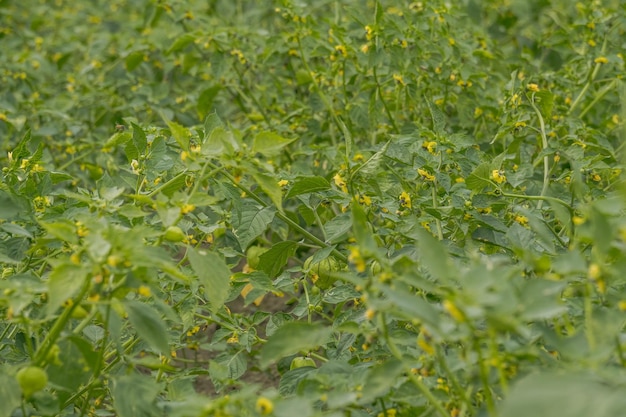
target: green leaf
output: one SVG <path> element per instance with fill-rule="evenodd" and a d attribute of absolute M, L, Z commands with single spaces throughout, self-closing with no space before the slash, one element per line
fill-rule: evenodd
<path fill-rule="evenodd" d="M 319 346 L 323 346 L 328 340 L 332 333 L 332 329 L 321 324 L 311 323 L 294 322 L 284 324 L 271 336 L 266 344 L 261 348 L 259 362 L 261 368 L 266 368 L 272 363 L 286 356 L 297 353 L 301 351 L 314 350 Z"/>
<path fill-rule="evenodd" d="M 426 99 L 426 103 L 430 113 L 433 125 L 433 131 L 438 135 L 443 135 L 444 133 L 445 121 L 445 117 L 444 113 L 440 110 L 438 106 L 431 102 L 430 100 Z"/>
<path fill-rule="evenodd" d="M 204 287 L 205 294 L 210 302 L 210 310 L 215 313 L 221 308 L 228 297 L 230 290 L 230 278 L 231 272 L 223 258 L 214 252 L 208 252 L 203 250 L 191 249 L 188 252 L 188 257 L 192 268 L 195 273 Z"/>
<path fill-rule="evenodd" d="M 604 383 L 596 376 L 578 373 L 563 372 L 561 373 L 534 373 L 523 378 L 511 388 L 510 392 L 500 405 L 498 415 L 504 417 L 551 416 L 586 417 L 611 417 L 623 414 L 626 404 L 626 398 L 623 394 L 623 387 L 615 387 L 610 384 Z"/>
<path fill-rule="evenodd" d="M 362 207 L 355 198 L 352 202 L 352 227 L 355 238 L 365 256 L 369 256 L 375 253 L 377 249 L 377 245 L 370 227 L 367 217 L 367 215 Z"/>
<path fill-rule="evenodd" d="M 259 133 L 254 137 L 252 149 L 253 152 L 261 154 L 265 156 L 273 156 L 277 154 L 286 146 L 297 139 L 287 139 L 275 133 L 267 131 L 264 131 Z"/>
<path fill-rule="evenodd" d="M 124 61 L 125 66 L 127 71 L 131 72 L 135 69 L 143 62 L 145 54 L 143 51 L 135 51 L 127 55 Z"/>
<path fill-rule="evenodd" d="M 259 269 L 267 273 L 271 279 L 279 275 L 290 257 L 293 256 L 298 246 L 297 242 L 289 241 L 283 241 L 275 244 L 266 252 L 260 256 Z"/>
<path fill-rule="evenodd" d="M 215 85 L 202 91 L 199 96 L 196 108 L 199 118 L 205 118 L 213 106 L 214 101 L 219 92 L 221 91 L 222 87 L 221 85 Z"/>
<path fill-rule="evenodd" d="M 287 199 L 298 195 L 310 193 L 327 190 L 331 188 L 330 184 L 325 178 L 318 176 L 313 176 L 309 177 L 298 177 L 288 191 L 285 197 Z"/>
<path fill-rule="evenodd" d="M 470 174 L 466 180 L 465 183 L 468 189 L 469 189 L 475 193 L 480 192 L 486 187 L 491 185 L 491 182 L 489 181 L 490 175 L 490 169 L 491 163 L 485 162 L 476 167 Z"/>
<path fill-rule="evenodd" d="M 76 227 L 73 223 L 68 220 L 62 220 L 55 223 L 48 223 L 41 221 L 39 223 L 44 229 L 47 232 L 58 239 L 69 243 L 76 244 L 78 241 L 78 236 L 76 233 Z"/>
<path fill-rule="evenodd" d="M 22 399 L 22 394 L 19 386 L 16 381 L 15 377 L 6 364 L 0 367 L 0 416 L 11 416 L 15 410 L 19 407 Z"/>
<path fill-rule="evenodd" d="M 224 127 L 224 124 L 216 112 L 211 112 L 213 113 L 208 114 L 204 122 L 204 133 L 203 144 L 209 138 L 214 129 L 218 127 Z"/>
<path fill-rule="evenodd" d="M 129 320 L 139 336 L 142 339 L 151 347 L 157 351 L 167 356 L 170 352 L 168 330 L 160 314 L 154 308 L 147 304 L 133 300 L 127 300 L 123 303 Z"/>
<path fill-rule="evenodd" d="M 423 266 L 429 271 L 433 278 L 447 282 L 458 274 L 453 264 L 452 264 L 450 255 L 446 247 L 429 232 L 419 226 L 411 232 L 411 237 L 416 238 L 416 243 L 419 249 L 419 258 Z"/>
<path fill-rule="evenodd" d="M 402 362 L 396 359 L 390 359 L 381 364 L 377 364 L 368 369 L 367 373 L 363 379 L 365 382 L 362 392 L 362 398 L 361 403 L 371 403 L 379 397 L 384 395 L 393 389 L 394 385 L 398 383 L 398 378 L 404 370 Z"/>
<path fill-rule="evenodd" d="M 161 385 L 154 381 L 153 377 L 148 376 L 137 373 L 133 373 L 128 375 L 117 376 L 113 380 L 111 392 L 115 410 L 117 416 L 122 417 L 143 417 L 154 416 L 162 414 L 156 404 L 157 396 L 162 389 Z"/>
<path fill-rule="evenodd" d="M 147 146 L 147 138 L 144 132 L 141 127 L 133 123 L 131 123 L 133 130 L 132 140 L 135 146 L 140 154 L 144 154 L 146 150 Z"/>
<path fill-rule="evenodd" d="M 380 150 L 375 153 L 366 161 L 352 173 L 353 178 L 357 172 L 365 176 L 369 176 L 377 173 L 383 160 L 388 147 L 391 141 L 387 141 Z"/>
<path fill-rule="evenodd" d="M 14 197 L 10 194 L 0 189 L 0 219 L 10 219 L 20 213 L 21 208 Z"/>
<path fill-rule="evenodd" d="M 188 130 L 182 126 L 175 122 L 168 120 L 164 118 L 164 119 L 170 130 L 172 135 L 176 141 L 183 150 L 188 151 L 189 149 L 190 134 Z"/>
<path fill-rule="evenodd" d="M 255 205 L 244 205 L 241 212 L 239 214 L 239 221 L 234 232 L 238 239 L 242 249 L 245 249 L 251 242 L 265 231 L 270 223 L 273 221 L 276 210 L 272 207 L 268 207 L 260 209 Z"/>
<path fill-rule="evenodd" d="M 541 90 L 533 94 L 536 100 L 537 107 L 539 108 L 543 118 L 546 120 L 550 120 L 554 103 L 554 96 L 550 91 L 546 90 Z"/>
<path fill-rule="evenodd" d="M 185 34 L 177 37 L 171 45 L 165 52 L 165 55 L 169 55 L 180 50 L 184 48 L 195 41 L 195 36 L 186 32 Z"/>
<path fill-rule="evenodd" d="M 62 263 L 55 266 L 48 278 L 48 302 L 46 307 L 48 315 L 52 315 L 65 301 L 73 297 L 83 285 L 87 276 L 87 269 L 83 266 L 70 263 Z"/>
<path fill-rule="evenodd" d="M 275 178 L 269 175 L 257 172 L 253 172 L 252 175 L 255 180 L 259 186 L 268 196 L 272 202 L 276 207 L 280 211 L 282 211 L 282 190 Z"/>

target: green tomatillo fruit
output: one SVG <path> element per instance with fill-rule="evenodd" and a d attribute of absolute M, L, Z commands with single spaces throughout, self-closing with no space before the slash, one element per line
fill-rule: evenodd
<path fill-rule="evenodd" d="M 184 240 L 187 236 L 181 228 L 177 226 L 171 226 L 166 229 L 166 230 L 163 236 L 163 237 L 166 241 L 175 242 L 180 242 Z"/>
<path fill-rule="evenodd" d="M 48 382 L 48 376 L 45 370 L 36 366 L 29 366 L 19 370 L 16 375 L 16 379 L 25 398 L 30 398 L 35 393 L 44 389 Z"/>
<path fill-rule="evenodd" d="M 250 246 L 246 252 L 247 262 L 249 267 L 256 270 L 258 267 L 260 262 L 260 258 L 263 253 L 267 252 L 268 248 L 263 247 L 259 246 Z"/>
<path fill-rule="evenodd" d="M 317 367 L 315 362 L 312 358 L 308 357 L 295 357 L 291 362 L 290 366 L 290 370 L 292 370 L 304 367 L 312 367 L 316 368 Z"/>
<path fill-rule="evenodd" d="M 321 289 L 329 289 L 337 279 L 334 274 L 342 269 L 341 263 L 331 256 L 321 261 L 314 264 L 312 262 L 312 255 L 305 262 L 303 267 L 305 271 L 308 271 L 308 275 L 314 285 Z"/>

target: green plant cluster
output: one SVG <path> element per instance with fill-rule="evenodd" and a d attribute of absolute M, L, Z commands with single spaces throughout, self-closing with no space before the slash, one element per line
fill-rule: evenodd
<path fill-rule="evenodd" d="M 625 410 L 626 360 L 626 192 L 623 181 L 626 3 L 622 0 L 571 3 L 567 0 L 360 1 L 132 0 L 89 1 L 0 0 L 0 268 L 0 416 L 354 416 L 615 416 Z"/>

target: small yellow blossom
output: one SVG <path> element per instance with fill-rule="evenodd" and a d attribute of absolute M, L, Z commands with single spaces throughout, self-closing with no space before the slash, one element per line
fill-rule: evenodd
<path fill-rule="evenodd" d="M 435 176 L 431 174 L 427 171 L 421 168 L 417 169 L 418 173 L 424 180 L 429 181 L 433 181 L 435 180 Z"/>
<path fill-rule="evenodd" d="M 375 310 L 371 308 L 368 308 L 365 313 L 365 317 L 367 320 L 371 320 L 374 318 L 375 314 Z"/>
<path fill-rule="evenodd" d="M 233 335 L 229 338 L 227 340 L 227 344 L 235 344 L 239 343 L 239 338 L 237 333 L 233 333 Z"/>
<path fill-rule="evenodd" d="M 142 285 L 137 289 L 137 293 L 142 296 L 146 297 L 150 297 L 151 295 L 151 291 L 149 287 L 144 285 Z"/>
<path fill-rule="evenodd" d="M 358 272 L 364 272 L 366 269 L 366 264 L 365 260 L 362 256 L 358 247 L 354 246 L 349 248 L 350 253 L 348 257 L 348 261 L 353 265 Z"/>
<path fill-rule="evenodd" d="M 191 212 L 195 209 L 195 205 L 186 203 L 188 204 L 184 204 L 181 208 L 181 214 L 187 214 Z"/>
<path fill-rule="evenodd" d="M 595 182 L 600 182 L 602 179 L 600 175 L 596 173 L 593 173 L 591 177 L 591 179 Z"/>
<path fill-rule="evenodd" d="M 601 274 L 601 271 L 599 265 L 595 263 L 591 263 L 588 268 L 588 275 L 590 279 L 595 280 L 599 279 Z"/>
<path fill-rule="evenodd" d="M 369 44 L 363 44 L 360 48 L 361 52 L 364 52 L 362 53 L 367 54 L 369 52 L 370 46 Z"/>
<path fill-rule="evenodd" d="M 504 175 L 504 171 L 495 169 L 497 170 L 493 170 L 491 174 L 491 179 L 493 179 L 496 183 L 501 184 L 505 182 L 506 180 L 506 176 Z"/>
<path fill-rule="evenodd" d="M 366 25 L 365 28 L 366 34 L 366 38 L 367 40 L 371 40 L 373 37 L 373 32 L 372 28 L 368 25 Z"/>
<path fill-rule="evenodd" d="M 336 186 L 340 188 L 343 192 L 348 192 L 345 180 L 343 179 L 339 173 L 337 173 L 333 178 L 334 181 Z"/>
<path fill-rule="evenodd" d="M 598 44 L 594 41 L 596 40 L 591 39 L 586 43 L 592 47 L 594 47 Z"/>
<path fill-rule="evenodd" d="M 284 180 L 282 180 L 278 181 L 278 186 L 283 187 L 288 185 L 290 181 L 282 179 Z"/>
<path fill-rule="evenodd" d="M 433 141 L 426 141 L 422 144 L 422 148 L 426 149 L 429 153 L 434 154 L 437 146 L 437 142 Z"/>
<path fill-rule="evenodd" d="M 528 90 L 532 91 L 533 92 L 538 92 L 540 90 L 538 85 L 535 83 L 529 83 L 527 86 Z"/>
<path fill-rule="evenodd" d="M 393 74 L 393 79 L 400 84 L 404 86 L 406 84 L 401 74 Z"/>
<path fill-rule="evenodd" d="M 608 59 L 606 57 L 602 56 L 597 58 L 593 61 L 597 64 L 604 64 L 608 63 Z"/>
<path fill-rule="evenodd" d="M 576 226 L 581 225 L 584 223 L 585 223 L 586 219 L 583 217 L 578 216 L 574 216 L 572 219 L 572 221 Z"/>
<path fill-rule="evenodd" d="M 462 177 L 458 177 L 455 179 L 455 183 L 465 183 L 465 179 Z"/>
<path fill-rule="evenodd" d="M 454 319 L 459 322 L 461 322 L 465 321 L 465 316 L 452 301 L 448 300 L 444 300 L 442 304 L 443 309 Z"/>
<path fill-rule="evenodd" d="M 622 300 L 618 302 L 618 306 L 619 310 L 624 311 L 626 311 L 626 300 Z"/>
<path fill-rule="evenodd" d="M 372 202 L 371 197 L 370 197 L 366 195 L 360 195 L 358 200 L 360 204 L 363 204 L 367 206 L 371 206 Z"/>
<path fill-rule="evenodd" d="M 483 109 L 479 108 L 481 107 L 476 107 L 474 110 L 474 118 L 478 118 L 478 117 L 482 116 L 483 112 Z"/>
<path fill-rule="evenodd" d="M 514 221 L 522 225 L 523 226 L 527 226 L 528 224 L 528 219 L 526 216 L 520 215 L 516 215 L 514 219 Z"/>
<path fill-rule="evenodd" d="M 267 398 L 265 397 L 259 397 L 256 402 L 256 411 L 263 415 L 268 415 L 272 413 L 274 408 L 273 402 Z"/>
<path fill-rule="evenodd" d="M 358 162 L 363 162 L 365 158 L 364 158 L 363 154 L 359 153 L 358 153 L 354 155 L 353 160 L 353 161 Z"/>
<path fill-rule="evenodd" d="M 411 199 L 410 195 L 406 192 L 404 191 L 400 194 L 399 199 L 401 207 L 405 207 L 411 209 L 412 207 Z"/>
<path fill-rule="evenodd" d="M 337 45 L 336 47 L 335 45 L 335 50 L 340 53 L 343 57 L 347 57 L 347 50 L 345 46 L 343 45 Z"/>
<path fill-rule="evenodd" d="M 516 122 L 514 126 L 517 129 L 521 128 L 526 127 L 526 123 L 523 121 L 518 121 L 520 122 Z"/>

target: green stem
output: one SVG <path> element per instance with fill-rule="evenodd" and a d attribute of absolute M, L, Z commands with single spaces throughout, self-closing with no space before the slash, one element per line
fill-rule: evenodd
<path fill-rule="evenodd" d="M 80 303 L 88 291 L 90 286 L 90 281 L 87 277 L 80 292 L 72 301 L 72 305 L 64 309 L 63 313 L 59 316 L 50 331 L 46 336 L 40 347 L 34 356 L 33 363 L 36 366 L 41 366 L 45 361 L 50 350 L 66 326 L 74 310 Z"/>
<path fill-rule="evenodd" d="M 437 209 L 438 205 L 437 198 L 437 183 L 436 178 L 434 182 L 433 180 L 432 195 L 432 204 L 434 209 Z M 444 239 L 442 230 L 441 221 L 437 218 L 435 218 L 435 222 L 437 230 L 438 239 L 441 241 Z"/>
<path fill-rule="evenodd" d="M 480 377 L 483 387 L 487 404 L 487 408 L 490 415 L 496 416 L 497 414 L 494 401 L 493 396 L 489 382 L 488 374 L 489 374 L 479 343 L 478 339 L 474 337 L 473 347 L 477 355 L 478 359 Z"/>
<path fill-rule="evenodd" d="M 389 108 L 384 98 L 382 89 L 377 75 L 376 66 L 373 66 L 373 74 L 375 83 L 376 83 L 378 94 L 386 114 L 396 134 L 400 132 L 397 126 Z"/>
<path fill-rule="evenodd" d="M 586 335 L 588 345 L 591 352 L 595 349 L 596 344 L 595 341 L 595 337 L 593 329 L 593 306 L 592 302 L 591 297 L 593 290 L 592 285 L 589 278 L 586 283 L 586 292 L 584 302 L 585 335 Z"/>
<path fill-rule="evenodd" d="M 434 407 L 440 416 L 445 417 L 449 417 L 449 414 L 421 379 L 420 379 L 411 372 L 411 367 L 406 365 L 402 354 L 390 336 L 386 322 L 385 314 L 381 312 L 379 318 L 379 322 L 383 333 L 383 337 L 386 341 L 390 351 L 393 356 L 400 361 L 401 361 L 406 368 L 406 374 L 409 379 Z"/>
<path fill-rule="evenodd" d="M 587 107 L 586 106 L 584 110 L 582 110 L 578 117 L 582 119 L 589 110 L 600 100 L 609 92 L 614 88 L 618 80 L 614 79 L 612 81 L 601 90 Z"/>
<path fill-rule="evenodd" d="M 583 97 L 594 81 L 600 69 L 603 64 L 601 63 L 596 63 L 586 83 L 581 91 L 570 107 L 568 114 L 571 114 L 575 108 L 579 105 Z M 607 39 L 605 38 L 603 45 L 601 49 L 601 54 L 605 54 Z"/>
<path fill-rule="evenodd" d="M 452 372 L 448 366 L 443 353 L 440 346 L 436 344 L 436 354 L 439 364 L 446 374 L 451 383 L 455 391 L 462 401 L 468 408 L 472 408 L 473 406 L 472 402 L 467 393 L 461 386 L 457 378 Z"/>
<path fill-rule="evenodd" d="M 545 123 L 541 113 L 535 103 L 535 95 L 534 92 L 530 99 L 530 103 L 536 114 L 538 118 L 540 126 L 540 132 L 542 140 L 542 146 L 544 153 L 548 148 L 548 142 L 546 132 Z M 548 155 L 544 155 L 544 169 L 543 184 L 540 196 L 545 196 L 549 185 L 549 176 L 550 170 L 549 163 L 549 159 Z M 543 204 L 543 200 L 538 200 L 537 205 L 537 209 L 541 209 Z"/>

